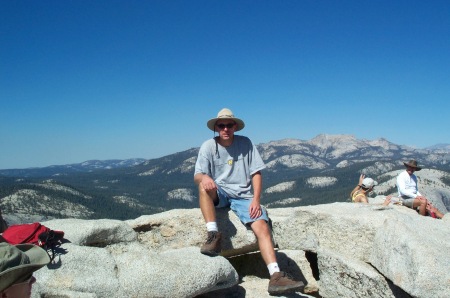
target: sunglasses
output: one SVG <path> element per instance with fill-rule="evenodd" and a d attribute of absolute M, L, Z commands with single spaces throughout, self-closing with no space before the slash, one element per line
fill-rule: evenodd
<path fill-rule="evenodd" d="M 222 130 L 226 128 L 225 127 L 229 129 L 233 128 L 236 124 L 234 123 L 230 123 L 226 124 L 216 124 L 217 127 Z"/>

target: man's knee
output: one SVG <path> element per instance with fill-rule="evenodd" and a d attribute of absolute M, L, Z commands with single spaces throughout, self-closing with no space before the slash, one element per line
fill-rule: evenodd
<path fill-rule="evenodd" d="M 218 198 L 217 191 L 213 190 L 211 191 L 207 191 L 199 184 L 198 188 L 199 194 L 199 198 L 200 200 L 204 199 L 208 199 L 214 201 L 212 202 L 216 203 L 218 202 Z"/>
<path fill-rule="evenodd" d="M 264 220 L 263 219 L 259 219 L 251 224 L 252 229 L 257 236 L 258 237 L 270 237 L 271 235 L 271 234 L 268 223 Z"/>
<path fill-rule="evenodd" d="M 200 195 L 205 192 L 206 192 L 206 191 L 201 184 L 200 182 L 198 185 L 198 190 Z"/>
<path fill-rule="evenodd" d="M 428 202 L 427 201 L 426 199 L 418 199 L 420 207 L 421 206 L 426 206 Z"/>
<path fill-rule="evenodd" d="M 427 200 L 425 199 L 419 199 L 415 198 L 413 204 L 413 208 L 421 208 L 426 207 L 427 203 Z"/>
<path fill-rule="evenodd" d="M 200 183 L 198 186 L 198 190 L 200 195 L 209 195 L 209 196 L 213 193 L 211 192 L 216 192 L 214 191 L 206 191 L 202 185 Z"/>

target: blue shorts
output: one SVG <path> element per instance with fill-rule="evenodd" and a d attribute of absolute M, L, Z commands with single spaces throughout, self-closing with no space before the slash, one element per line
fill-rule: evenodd
<path fill-rule="evenodd" d="M 266 209 L 262 206 L 261 207 L 262 215 L 257 218 L 250 218 L 249 209 L 252 200 L 245 198 L 233 198 L 226 194 L 219 186 L 217 192 L 219 202 L 215 207 L 218 208 L 223 208 L 230 207 L 233 211 L 244 224 L 255 222 L 257 220 L 262 219 L 269 223 L 269 220 Z"/>

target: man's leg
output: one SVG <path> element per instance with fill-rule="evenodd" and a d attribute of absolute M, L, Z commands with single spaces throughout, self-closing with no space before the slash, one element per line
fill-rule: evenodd
<path fill-rule="evenodd" d="M 265 220 L 257 220 L 250 225 L 257 239 L 259 248 L 264 261 L 267 265 L 272 263 L 277 262 L 273 244 L 271 237 L 271 233 L 269 227 L 269 226 Z"/>
<path fill-rule="evenodd" d="M 206 242 L 202 246 L 200 251 L 203 254 L 211 256 L 216 256 L 220 253 L 221 249 L 221 239 L 222 235 L 218 230 L 216 219 L 215 204 L 218 200 L 217 191 L 205 191 L 203 187 L 199 184 L 199 202 L 202 213 L 205 220 L 208 233 Z"/>
<path fill-rule="evenodd" d="M 218 200 L 217 192 L 215 191 L 211 191 L 207 192 L 199 183 L 199 202 L 201 211 L 206 222 L 206 223 L 211 222 L 216 222 L 216 219 L 215 204 Z"/>
<path fill-rule="evenodd" d="M 426 211 L 427 201 L 426 199 L 419 199 L 415 198 L 413 203 L 413 207 L 415 210 L 418 206 L 419 210 L 419 214 L 424 216 L 426 215 Z"/>
<path fill-rule="evenodd" d="M 271 232 L 268 225 L 266 221 L 261 219 L 251 223 L 251 227 L 256 236 L 258 243 L 260 251 L 264 261 L 268 267 L 270 275 L 271 275 L 269 283 L 268 291 L 270 294 L 277 295 L 286 293 L 290 293 L 296 291 L 300 291 L 304 286 L 303 282 L 294 280 L 284 272 L 280 272 L 278 266 L 274 248 L 271 236 Z"/>

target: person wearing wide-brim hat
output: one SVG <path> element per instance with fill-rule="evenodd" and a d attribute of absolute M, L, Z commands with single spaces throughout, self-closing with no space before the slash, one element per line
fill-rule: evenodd
<path fill-rule="evenodd" d="M 402 200 L 402 204 L 410 208 L 418 209 L 419 213 L 420 214 L 425 216 L 427 212 L 427 206 L 428 202 L 427 198 L 420 193 L 418 189 L 417 177 L 414 173 L 415 171 L 419 171 L 422 169 L 418 165 L 417 161 L 413 159 L 403 163 L 406 169 L 399 174 L 397 178 L 396 184 L 398 191 L 399 196 Z"/>
<path fill-rule="evenodd" d="M 14 245 L 4 242 L 0 244 L 0 297 L 18 297 L 23 298 L 30 297 L 32 285 L 36 280 L 32 274 L 49 263 L 50 262 L 50 258 L 46 251 L 40 247 L 32 244 L 22 244 Z"/>
<path fill-rule="evenodd" d="M 210 130 L 219 132 L 221 131 L 219 130 L 224 128 L 217 127 L 216 124 L 219 120 L 230 120 L 236 124 L 236 125 L 233 130 L 236 132 L 242 130 L 245 126 L 245 125 L 244 121 L 234 116 L 233 112 L 229 109 L 225 108 L 221 110 L 218 113 L 217 117 L 213 118 L 212 118 L 207 122 L 207 126 Z"/>
<path fill-rule="evenodd" d="M 194 180 L 198 187 L 200 208 L 206 223 L 207 239 L 200 249 L 201 253 L 210 256 L 220 255 L 222 235 L 217 225 L 215 208 L 230 207 L 244 224 L 252 229 L 256 236 L 262 257 L 266 264 L 271 276 L 268 289 L 269 294 L 281 294 L 300 290 L 305 285 L 300 281 L 296 281 L 281 271 L 278 265 L 268 223 L 269 219 L 266 210 L 261 206 L 260 202 L 262 191 L 262 176 L 261 171 L 266 167 L 258 151 L 249 138 L 234 133 L 241 130 L 245 127 L 244 121 L 235 116 L 230 109 L 224 108 L 218 112 L 217 116 L 207 121 L 207 127 L 220 135 L 206 141 L 201 145 L 195 167 Z"/>
<path fill-rule="evenodd" d="M 416 160 L 410 160 L 407 162 L 403 162 L 403 163 L 406 168 L 411 168 L 415 170 L 413 171 L 420 171 L 422 168 L 418 166 L 418 164 Z"/>

